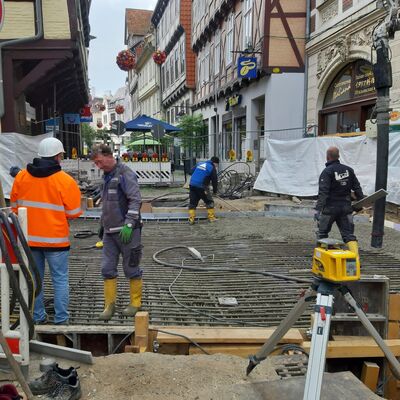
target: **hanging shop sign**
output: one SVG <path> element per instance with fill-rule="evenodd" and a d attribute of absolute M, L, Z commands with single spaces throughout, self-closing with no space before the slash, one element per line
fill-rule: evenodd
<path fill-rule="evenodd" d="M 225 110 L 228 111 L 233 107 L 241 104 L 242 99 L 242 95 L 240 94 L 236 94 L 238 95 L 231 96 L 227 98 L 226 99 L 226 105 Z"/>
<path fill-rule="evenodd" d="M 92 118 L 91 108 L 89 105 L 85 105 L 80 111 L 80 122 L 93 122 L 93 116 Z"/>
<path fill-rule="evenodd" d="M 238 60 L 238 78 L 242 79 L 245 78 L 249 79 L 253 79 L 257 78 L 257 59 L 254 57 L 239 57 Z"/>
<path fill-rule="evenodd" d="M 52 118 L 45 121 L 45 132 L 48 133 L 59 132 L 60 128 L 60 119 L 58 116 L 56 119 Z"/>

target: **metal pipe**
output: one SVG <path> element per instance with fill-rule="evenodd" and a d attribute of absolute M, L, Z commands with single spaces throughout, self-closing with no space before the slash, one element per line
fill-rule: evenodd
<path fill-rule="evenodd" d="M 31 42 L 36 41 L 42 38 L 44 33 L 43 27 L 42 8 L 42 0 L 35 0 L 35 17 L 36 32 L 35 36 L 16 39 L 8 40 L 0 43 L 0 119 L 4 117 L 5 112 L 4 95 L 3 67 L 3 48 L 9 46 L 22 44 Z"/>

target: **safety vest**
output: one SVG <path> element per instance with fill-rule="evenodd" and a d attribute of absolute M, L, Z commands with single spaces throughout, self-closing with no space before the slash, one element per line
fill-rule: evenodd
<path fill-rule="evenodd" d="M 28 242 L 31 247 L 52 248 L 63 248 L 70 247 L 68 219 L 78 218 L 82 213 L 81 208 L 81 194 L 78 186 L 71 176 L 61 170 L 47 177 L 33 177 L 25 168 L 15 178 L 11 193 L 10 200 L 11 206 L 14 212 L 17 212 L 18 207 L 26 207 L 28 216 Z"/>

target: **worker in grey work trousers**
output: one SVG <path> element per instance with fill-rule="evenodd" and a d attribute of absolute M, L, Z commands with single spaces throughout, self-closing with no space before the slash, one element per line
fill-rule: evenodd
<path fill-rule="evenodd" d="M 140 215 L 141 199 L 138 182 L 135 172 L 125 164 L 115 160 L 111 148 L 106 145 L 102 144 L 93 147 L 91 157 L 97 167 L 104 171 L 104 181 L 102 195 L 102 212 L 99 236 L 103 241 L 103 254 L 101 268 L 104 281 L 104 287 L 105 307 L 103 312 L 99 315 L 99 319 L 107 321 L 111 319 L 115 312 L 115 308 L 117 292 L 117 267 L 120 255 L 122 255 L 124 275 L 130 280 L 130 303 L 122 312 L 123 316 L 133 317 L 141 307 L 142 291 L 142 271 L 140 264 L 142 253 L 141 235 L 142 223 Z"/>

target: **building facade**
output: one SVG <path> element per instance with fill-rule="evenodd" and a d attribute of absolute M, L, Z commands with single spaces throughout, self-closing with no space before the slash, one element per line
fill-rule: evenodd
<path fill-rule="evenodd" d="M 149 33 L 142 41 L 136 51 L 136 71 L 138 78 L 138 95 L 139 107 L 142 114 L 158 119 L 162 119 L 163 115 L 161 108 L 160 98 L 161 94 L 160 87 L 160 76 L 157 65 L 152 58 L 153 53 L 155 50 L 155 36 L 153 33 Z"/>
<path fill-rule="evenodd" d="M 156 6 L 152 17 L 152 21 L 155 28 L 156 40 L 156 48 L 167 53 L 167 58 L 163 64 L 157 67 L 160 78 L 161 86 L 161 109 L 164 113 L 166 121 L 172 124 L 178 123 L 179 116 L 185 114 L 190 114 L 193 101 L 193 91 L 195 88 L 195 55 L 191 46 L 192 25 L 191 8 L 192 0 L 159 0 Z"/>
<path fill-rule="evenodd" d="M 377 2 L 368 0 L 333 0 L 312 2 L 310 13 L 311 37 L 306 47 L 308 66 L 307 123 L 311 131 L 313 126 L 319 135 L 365 131 L 367 122 L 371 117 L 376 101 L 375 81 L 372 68 L 374 53 L 372 49 L 372 36 L 375 28 L 383 18 L 384 11 L 377 8 Z M 400 41 L 396 39 L 389 42 L 392 52 L 393 86 L 391 93 L 391 104 L 394 109 L 399 109 L 400 76 Z"/>
<path fill-rule="evenodd" d="M 144 38 L 149 32 L 151 28 L 151 23 L 152 11 L 139 9 L 126 9 L 125 14 L 125 27 L 124 42 L 128 49 L 130 49 L 137 59 L 139 55 L 137 51 L 140 47 Z M 139 76 L 136 69 L 128 71 L 127 83 L 130 97 L 130 107 L 131 114 L 128 119 L 129 120 L 137 117 L 142 114 L 139 102 Z"/>
<path fill-rule="evenodd" d="M 5 2 L 5 13 L 4 24 L 0 34 L 0 39 L 3 43 L 2 53 L 4 90 L 1 97 L 5 98 L 1 105 L 1 131 L 22 133 L 32 135 L 46 132 L 46 121 L 56 116 L 61 118 L 64 113 L 77 113 L 89 100 L 87 69 L 87 62 L 90 33 L 88 17 L 91 0 L 42 0 L 33 2 L 9 1 Z M 69 157 L 73 147 L 80 149 L 79 125 L 68 125 L 60 118 L 56 132 L 63 142 Z M 25 38 L 21 43 L 15 42 L 8 44 L 7 41 Z"/>
<path fill-rule="evenodd" d="M 222 0 L 193 0 L 193 28 L 192 47 L 196 53 L 196 86 L 194 102 L 195 111 L 202 114 L 209 133 L 209 155 L 217 155 L 224 160 L 238 160 L 255 159 L 259 165 L 264 157 L 263 143 L 266 133 L 278 131 L 283 135 L 293 137 L 292 129 L 297 137 L 303 135 L 304 95 L 304 43 L 306 8 L 305 1 L 292 2 L 284 0 L 275 1 L 263 0 L 226 1 Z M 250 78 L 243 77 L 243 61 L 250 64 L 256 73 Z M 293 37 L 301 37 L 303 34 L 303 40 L 293 41 Z M 278 42 L 273 38 L 279 38 Z"/>

